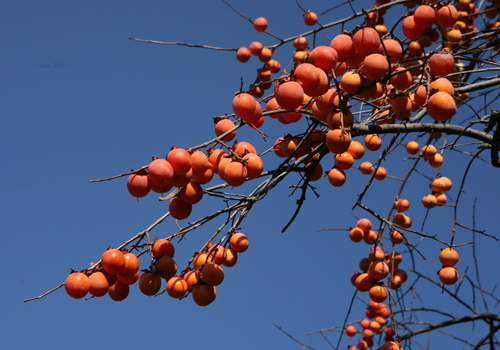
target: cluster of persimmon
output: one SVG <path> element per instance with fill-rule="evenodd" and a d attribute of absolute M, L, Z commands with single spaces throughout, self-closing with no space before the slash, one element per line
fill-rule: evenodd
<path fill-rule="evenodd" d="M 366 310 L 366 317 L 359 321 L 347 325 L 344 330 L 345 334 L 349 337 L 354 337 L 358 334 L 362 335 L 362 338 L 358 341 L 357 345 L 348 346 L 347 350 L 363 350 L 373 346 L 373 337 L 379 334 L 383 334 L 385 342 L 380 348 L 385 350 L 392 349 L 390 346 L 397 345 L 398 347 L 393 349 L 399 350 L 399 342 L 395 341 L 395 336 L 396 334 L 394 328 L 388 325 L 391 314 L 391 312 L 387 304 L 370 301 Z M 359 324 L 361 331 L 356 328 L 355 324 Z"/>
<path fill-rule="evenodd" d="M 109 248 L 102 254 L 99 266 L 91 270 L 86 270 L 78 272 L 73 272 L 68 275 L 65 282 L 65 289 L 68 295 L 74 298 L 79 299 L 84 297 L 89 293 L 94 297 L 101 297 L 107 294 L 112 300 L 119 301 L 124 300 L 129 294 L 129 286 L 135 283 L 139 279 L 140 271 L 140 261 L 136 255 L 125 250 L 121 250 Z"/>
<path fill-rule="evenodd" d="M 439 259 L 443 267 L 438 271 L 438 275 L 441 282 L 446 285 L 450 285 L 455 284 L 458 280 L 459 275 L 458 272 L 454 266 L 456 265 L 459 259 L 459 253 L 455 249 L 450 247 L 451 248 L 446 248 L 442 249 L 439 255 Z"/>
<path fill-rule="evenodd" d="M 354 228 L 350 229 L 349 234 L 349 238 L 354 242 L 359 242 L 363 241 L 368 244 L 372 245 L 369 256 L 360 260 L 359 265 L 360 271 L 356 271 L 351 277 L 351 282 L 359 292 L 368 292 L 369 296 L 372 301 L 380 303 L 385 301 L 388 296 L 388 288 L 396 290 L 407 280 L 407 272 L 398 267 L 402 261 L 402 255 L 397 252 L 391 252 L 387 253 L 379 246 L 379 236 L 373 228 L 370 219 L 363 218 L 358 220 Z M 403 241 L 402 233 L 396 230 L 391 233 L 391 240 Z M 388 277 L 387 283 L 382 282 Z"/>
<path fill-rule="evenodd" d="M 316 119 L 320 128 L 303 136 L 286 135 L 277 139 L 274 144 L 274 153 L 280 157 L 292 157 L 297 158 L 308 155 L 310 181 L 319 179 L 323 171 L 320 163 L 314 160 L 321 145 L 325 144 L 328 150 L 335 154 L 333 167 L 327 173 L 328 180 L 334 186 L 342 186 L 346 181 L 346 170 L 353 167 L 354 161 L 363 157 L 366 148 L 371 151 L 379 150 L 383 138 L 374 134 L 365 136 L 364 145 L 352 139 L 350 131 L 356 122 L 381 124 L 406 122 L 413 112 L 425 107 L 430 117 L 439 122 L 446 122 L 457 113 L 457 103 L 467 96 L 455 94 L 453 82 L 459 75 L 448 75 L 458 71 L 461 63 L 453 57 L 453 52 L 461 47 L 457 42 L 449 39 L 447 35 L 465 22 L 469 32 L 473 25 L 475 8 L 471 1 L 466 1 L 469 5 L 459 2 L 459 11 L 454 5 L 437 2 L 421 5 L 404 17 L 400 27 L 406 40 L 402 42 L 383 26 L 385 9 L 369 12 L 366 25 L 358 27 L 352 32 L 344 32 L 334 37 L 329 44 L 310 49 L 307 37 L 297 37 L 294 41 L 294 67 L 290 73 L 273 79 L 271 75 L 280 71 L 281 64 L 272 59 L 272 51 L 258 42 L 253 42 L 248 49 L 240 48 L 237 53 L 237 59 L 244 63 L 254 54 L 264 63 L 264 68 L 258 69 L 256 81 L 248 92 L 240 92 L 234 98 L 232 104 L 234 115 L 251 127 L 260 128 L 267 118 L 273 118 L 284 124 L 297 123 L 305 113 Z M 223 140 L 231 140 L 235 135 L 235 123 L 226 115 L 216 122 L 216 134 Z M 364 101 L 373 108 L 368 120 L 356 120 L 352 112 L 350 102 L 355 100 Z M 379 164 L 375 166 L 370 162 L 362 162 L 357 168 L 364 174 L 374 174 L 374 179 L 381 180 L 387 177 L 387 170 Z M 442 153 L 427 151 L 421 153 L 432 167 L 439 168 L 443 161 Z M 261 17 L 254 21 L 255 29 L 260 32 L 267 30 L 268 21 Z M 445 45 L 444 51 L 424 52 L 441 38 Z M 260 101 L 257 100 L 274 84 L 274 93 Z M 377 7 L 388 1 L 377 1 Z M 405 2 L 406 6 L 413 7 L 417 5 Z"/>
<path fill-rule="evenodd" d="M 170 215 L 174 218 L 180 220 L 186 219 L 191 214 L 193 205 L 201 201 L 204 193 L 202 186 L 210 182 L 215 174 L 232 186 L 240 186 L 248 179 L 259 177 L 264 168 L 264 164 L 253 145 L 247 142 L 237 142 L 227 152 L 222 149 L 210 148 L 206 153 L 199 150 L 189 152 L 183 148 L 173 147 L 165 158 L 154 157 L 150 164 L 139 171 L 129 176 L 127 180 L 127 189 L 132 196 L 140 198 L 145 196 L 151 191 L 158 193 L 166 193 L 175 187 L 177 190 L 175 195 L 170 199 L 169 206 Z"/>
<path fill-rule="evenodd" d="M 204 251 L 196 253 L 192 261 L 192 266 L 177 274 L 178 267 L 173 258 L 175 253 L 175 246 L 168 239 L 156 239 L 151 246 L 151 266 L 147 269 L 140 271 L 140 261 L 136 255 L 127 251 L 110 248 L 102 254 L 100 262 L 94 268 L 78 272 L 73 272 L 68 275 L 65 282 L 65 288 L 68 295 L 77 299 L 83 298 L 89 293 L 94 297 L 101 297 L 107 294 L 113 301 L 121 301 L 128 297 L 130 286 L 138 282 L 139 289 L 144 295 L 151 296 L 158 295 L 164 282 L 166 284 L 165 291 L 173 298 L 180 299 L 191 293 L 194 302 L 202 307 L 214 302 L 216 295 L 216 288 L 224 279 L 224 269 L 220 266 L 232 267 L 237 263 L 238 253 L 242 253 L 248 249 L 249 245 L 248 237 L 240 232 L 233 232 L 227 239 L 228 248 L 221 244 L 212 244 Z"/>

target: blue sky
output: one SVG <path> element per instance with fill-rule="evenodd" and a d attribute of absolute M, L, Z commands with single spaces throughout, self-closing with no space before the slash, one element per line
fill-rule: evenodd
<path fill-rule="evenodd" d="M 62 289 L 39 301 L 22 302 L 62 283 L 71 268 L 81 270 L 97 259 L 108 246 L 115 246 L 144 229 L 168 210 L 153 194 L 138 201 L 127 193 L 124 179 L 92 184 L 91 179 L 110 177 L 147 164 L 153 155 L 163 157 L 173 145 L 187 148 L 212 138 L 213 126 L 211 117 L 231 112 L 231 101 L 242 77 L 247 87 L 260 65 L 254 56 L 247 64 L 237 62 L 232 52 L 203 50 L 134 42 L 129 37 L 237 48 L 259 39 L 267 46 L 276 42 L 270 37 L 258 32 L 220 1 L 166 2 L 117 2 L 17 1 L 4 5 L 0 15 L 0 31 L 4 33 L 0 69 L 1 82 L 0 127 L 3 170 L 0 225 L 2 234 L 0 320 L 3 349 L 23 349 L 43 345 L 52 349 L 133 348 L 140 346 L 166 346 L 177 349 L 209 348 L 230 349 L 252 349 L 301 348 L 273 326 L 273 322 L 305 343 L 322 349 L 329 346 L 320 336 L 308 336 L 304 333 L 343 324 L 354 290 L 348 278 L 368 251 L 368 245 L 349 242 L 346 231 L 317 231 L 324 228 L 348 228 L 366 214 L 358 209 L 350 211 L 367 179 L 352 168 L 346 187 L 332 188 L 324 178 L 316 184 L 320 199 L 309 193 L 301 214 L 286 233 L 280 232 L 294 211 L 297 195 L 288 187 L 297 183 L 298 177 L 289 178 L 254 208 L 241 227 L 252 243 L 234 268 L 228 269 L 216 301 L 207 308 L 197 307 L 189 298 L 178 302 L 165 296 L 145 297 L 134 286 L 128 299 L 117 304 L 106 297 L 87 301 L 70 299 Z M 472 226 L 473 201 L 477 197 L 476 226 L 496 235 L 498 226 L 493 218 L 499 190 L 485 185 L 485 181 L 498 177 L 498 170 L 479 160 L 467 179 L 458 213 L 461 223 Z M 231 1 L 232 5 L 251 18 L 265 16 L 270 22 L 269 31 L 283 38 L 310 29 L 301 22 L 301 11 L 293 1 L 259 1 Z M 499 281 L 496 269 L 498 243 L 478 235 L 476 248 L 481 251 L 484 288 L 490 290 Z M 299 132 L 306 124 L 284 125 L 269 119 L 262 129 L 270 136 L 266 144 L 257 133 L 243 129 L 237 138 L 255 143 L 261 152 L 282 134 Z M 212 223 L 191 233 L 177 248 L 176 258 L 182 267 L 221 223 Z M 400 183 L 391 178 L 374 184 L 365 201 L 385 215 Z M 454 212 L 450 206 L 431 211 L 422 231 L 449 240 Z M 425 214 L 418 201 L 428 190 L 428 180 L 417 175 L 402 196 L 411 200 L 414 221 L 419 229 Z M 428 260 L 413 255 L 419 269 L 432 276 L 439 268 L 437 257 L 440 246 L 431 241 L 418 243 Z M 449 151 L 442 170 L 458 184 L 469 157 Z M 387 163 L 390 176 L 403 177 L 409 165 L 404 152 L 398 148 Z M 443 306 L 446 296 L 437 288 L 422 282 L 419 291 L 435 307 Z M 193 209 L 193 219 L 205 215 L 224 203 L 206 197 Z M 175 232 L 175 222 L 168 220 L 151 233 L 163 238 Z M 464 247 L 460 270 L 474 275 L 470 257 L 472 247 Z M 301 2 L 304 7 L 320 12 L 329 8 L 331 1 Z M 350 15 L 344 7 L 319 18 L 324 23 Z M 363 318 L 364 302 L 357 300 L 348 321 Z M 277 57 L 285 66 L 289 61 L 291 44 L 278 50 Z M 317 41 L 326 43 L 341 30 L 333 29 L 319 34 Z M 452 302 L 444 307 L 460 316 L 468 312 Z M 471 233 L 459 229 L 459 243 L 472 241 Z M 422 172 L 431 178 L 437 171 L 422 163 Z M 267 169 L 278 163 L 269 154 L 265 160 Z M 333 166 L 332 157 L 325 157 L 324 169 Z M 364 160 L 375 161 L 377 154 L 369 153 Z M 372 4 L 359 0 L 358 9 Z M 335 345 L 338 333 L 328 334 Z M 410 270 L 410 256 L 403 264 Z M 471 111 L 461 107 L 460 112 L 469 115 Z M 450 198 L 458 196 L 455 187 Z"/>

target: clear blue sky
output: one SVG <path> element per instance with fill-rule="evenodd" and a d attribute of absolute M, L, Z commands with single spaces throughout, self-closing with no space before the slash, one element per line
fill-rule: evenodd
<path fill-rule="evenodd" d="M 2 236 L 0 307 L 1 348 L 8 349 L 46 348 L 57 349 L 99 349 L 165 346 L 174 349 L 267 349 L 300 348 L 271 324 L 275 323 L 304 342 L 321 349 L 329 346 L 320 336 L 308 336 L 304 333 L 343 324 L 354 290 L 348 278 L 368 251 L 368 245 L 349 242 L 345 231 L 316 231 L 325 228 L 347 228 L 366 213 L 350 210 L 367 178 L 352 169 L 346 187 L 333 189 L 324 178 L 316 184 L 320 199 L 310 193 L 299 217 L 286 233 L 279 233 L 292 214 L 298 193 L 289 196 L 298 176 L 287 180 L 253 209 L 241 228 L 250 237 L 251 247 L 227 273 L 215 302 L 207 308 L 198 307 L 189 299 L 177 301 L 165 296 L 145 297 L 134 286 L 128 299 L 117 304 L 106 297 L 87 301 L 70 299 L 62 289 L 38 301 L 22 302 L 62 283 L 72 267 L 79 271 L 98 259 L 107 246 L 116 246 L 145 228 L 168 209 L 152 195 L 137 201 L 126 192 L 125 178 L 103 183 L 89 183 L 91 179 L 110 177 L 147 164 L 152 156 L 164 156 L 172 145 L 189 148 L 213 137 L 212 117 L 231 112 L 231 101 L 243 78 L 247 87 L 260 65 L 254 56 L 246 65 L 236 61 L 233 52 L 203 50 L 133 42 L 129 37 L 237 48 L 258 39 L 268 46 L 276 40 L 257 31 L 220 1 L 152 2 L 123 1 L 117 2 L 22 1 L 5 3 L 0 14 L 0 31 L 3 35 L 0 62 L 0 147 L 2 154 L 0 231 Z M 460 222 L 472 226 L 472 201 L 477 198 L 477 227 L 495 235 L 499 229 L 495 219 L 499 189 L 486 186 L 485 181 L 498 178 L 498 170 L 479 160 L 469 175 L 459 212 Z M 268 17 L 271 32 L 284 38 L 310 29 L 301 22 L 301 11 L 293 1 L 236 1 L 230 3 L 249 17 Z M 477 248 L 483 252 L 484 288 L 490 290 L 498 281 L 498 272 L 492 265 L 498 264 L 498 242 L 478 236 Z M 374 184 L 365 203 L 387 214 L 399 182 L 391 178 Z M 262 129 L 271 136 L 265 144 L 257 133 L 243 130 L 237 138 L 254 142 L 261 152 L 278 136 L 299 131 L 305 124 L 285 126 L 269 119 Z M 177 245 L 176 259 L 181 267 L 221 223 L 215 223 L 191 233 L 186 240 Z M 453 214 L 452 207 L 432 210 L 422 231 L 449 240 Z M 415 227 L 420 229 L 425 213 L 418 200 L 428 192 L 428 181 L 418 176 L 402 196 L 411 199 Z M 439 268 L 437 257 L 440 246 L 432 242 L 419 243 L 428 260 L 415 256 L 415 264 L 432 277 Z M 442 170 L 458 183 L 469 158 L 450 151 Z M 403 177 L 410 163 L 403 161 L 407 154 L 397 149 L 386 166 L 391 176 Z M 430 284 L 420 283 L 422 298 L 431 296 L 431 307 L 443 306 L 446 295 Z M 194 210 L 193 220 L 225 204 L 205 198 Z M 152 232 L 152 236 L 165 237 L 175 232 L 175 223 L 170 219 Z M 319 17 L 324 24 L 351 14 L 346 7 Z M 474 275 L 469 246 L 464 248 L 460 269 Z M 331 1 L 301 1 L 302 6 L 320 12 L 329 8 Z M 363 303 L 358 299 L 348 321 L 363 318 Z M 276 53 L 284 66 L 289 62 L 291 44 Z M 317 40 L 323 44 L 339 32 L 340 28 L 322 32 Z M 460 317 L 468 311 L 453 302 L 444 308 Z M 472 241 L 470 233 L 460 229 L 458 243 Z M 433 178 L 437 171 L 422 165 L 422 172 Z M 371 2 L 356 1 L 357 9 L 370 7 Z M 332 157 L 325 157 L 324 169 L 333 166 Z M 268 156 L 266 163 L 270 168 L 277 161 Z M 376 161 L 376 154 L 367 154 L 365 160 Z M 336 345 L 338 335 L 334 332 L 329 339 Z M 410 256 L 402 266 L 411 269 Z"/>

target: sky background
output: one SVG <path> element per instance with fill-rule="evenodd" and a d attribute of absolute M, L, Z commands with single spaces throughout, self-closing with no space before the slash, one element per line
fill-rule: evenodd
<path fill-rule="evenodd" d="M 221 1 L 136 2 L 17 1 L 5 3 L 0 13 L 3 53 L 0 57 L 0 148 L 2 152 L 0 232 L 2 236 L 0 307 L 0 338 L 3 349 L 23 349 L 41 346 L 53 349 L 98 349 L 166 346 L 175 349 L 213 348 L 224 349 L 301 349 L 272 324 L 317 348 L 329 348 L 324 338 L 304 334 L 343 323 L 355 289 L 348 282 L 360 259 L 368 254 L 368 245 L 349 242 L 346 231 L 328 231 L 323 228 L 348 228 L 366 214 L 359 209 L 350 211 L 367 178 L 354 169 L 350 170 L 346 187 L 332 188 L 324 178 L 315 184 L 321 198 L 310 193 L 300 215 L 286 233 L 280 232 L 293 212 L 298 194 L 290 194 L 299 177 L 288 178 L 252 210 L 240 229 L 250 237 L 251 248 L 241 255 L 236 267 L 226 269 L 226 279 L 218 289 L 217 301 L 205 308 L 195 305 L 189 297 L 179 302 L 166 296 L 146 297 L 133 285 L 129 298 L 119 304 L 106 297 L 86 301 L 69 298 L 62 289 L 38 301 L 23 303 L 26 298 L 34 297 L 62 283 L 71 269 L 81 270 L 97 259 L 108 246 L 116 246 L 141 231 L 167 211 L 167 202 L 159 202 L 153 194 L 137 201 L 127 193 L 124 178 L 102 183 L 89 183 L 91 179 L 105 178 L 147 165 L 152 156 L 164 157 L 172 145 L 187 148 L 213 138 L 212 117 L 231 112 L 231 101 L 242 77 L 246 87 L 254 79 L 255 71 L 261 65 L 254 56 L 246 65 L 236 61 L 234 52 L 205 50 L 134 42 L 129 37 L 237 48 L 257 39 L 270 46 L 276 40 L 255 30 Z M 461 223 L 472 226 L 473 201 L 476 197 L 476 225 L 494 236 L 497 232 L 498 187 L 490 187 L 489 181 L 498 177 L 498 170 L 479 160 L 470 172 L 458 212 Z M 249 17 L 265 16 L 270 21 L 269 31 L 283 38 L 307 31 L 295 1 L 257 1 L 231 1 L 232 5 Z M 498 282 L 498 243 L 478 235 L 477 248 L 482 258 L 483 287 L 490 291 Z M 286 126 L 269 119 L 262 129 L 270 136 L 266 144 L 253 130 L 240 130 L 238 140 L 255 142 L 259 151 L 267 149 L 278 136 L 301 131 L 306 121 Z M 185 241 L 176 245 L 178 266 L 183 266 L 222 222 L 217 221 L 190 233 Z M 400 182 L 395 179 L 376 182 L 366 197 L 366 204 L 387 214 Z M 432 210 L 422 231 L 449 241 L 453 217 L 452 207 Z M 402 195 L 413 203 L 410 213 L 419 229 L 426 213 L 419 205 L 420 198 L 429 192 L 427 179 L 417 175 Z M 418 290 L 422 300 L 430 299 L 430 307 L 442 307 L 460 317 L 468 312 L 454 301 L 446 305 L 447 296 L 434 286 L 423 282 Z M 439 245 L 426 240 L 419 245 L 428 260 L 415 256 L 418 269 L 432 276 L 440 268 L 438 261 Z M 441 170 L 458 184 L 470 157 L 449 151 Z M 410 164 L 404 151 L 397 149 L 385 165 L 391 175 L 402 178 Z M 194 209 L 191 219 L 198 218 L 225 204 L 205 197 Z M 461 248 L 459 271 L 475 276 L 470 257 L 472 245 Z M 166 237 L 175 232 L 175 223 L 169 219 L 152 232 L 152 236 Z M 322 24 L 351 15 L 346 7 L 320 16 Z M 367 295 L 357 300 L 348 321 L 361 320 Z M 328 9 L 332 1 L 301 1 L 302 6 L 318 12 Z M 284 67 L 290 62 L 291 44 L 285 45 L 276 54 Z M 338 28 L 323 31 L 316 40 L 325 44 L 342 29 Z M 459 229 L 458 243 L 471 242 L 472 234 Z M 422 172 L 432 178 L 437 172 L 426 164 L 420 164 Z M 278 161 L 270 154 L 264 158 L 268 170 Z M 356 1 L 357 9 L 368 8 L 372 2 Z M 369 152 L 363 160 L 375 162 L 377 155 Z M 325 157 L 325 170 L 333 165 L 333 157 Z M 328 337 L 336 345 L 338 333 L 330 333 Z M 432 339 L 437 346 L 443 339 L 435 334 Z M 411 269 L 409 257 L 401 267 Z M 459 112 L 471 115 L 471 110 L 462 107 Z M 252 184 L 240 188 L 243 192 L 252 190 Z M 450 194 L 453 200 L 457 195 L 457 186 Z M 462 326 L 461 335 L 472 330 Z"/>

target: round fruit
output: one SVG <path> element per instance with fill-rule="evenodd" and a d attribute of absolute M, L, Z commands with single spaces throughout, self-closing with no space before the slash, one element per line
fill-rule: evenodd
<path fill-rule="evenodd" d="M 120 280 L 116 280 L 114 284 L 113 285 L 109 287 L 108 294 L 111 299 L 115 301 L 121 301 L 127 298 L 128 297 L 130 288 L 128 284 L 123 284 Z"/>
<path fill-rule="evenodd" d="M 370 27 L 362 28 L 355 33 L 353 37 L 353 44 L 356 51 L 360 54 L 365 56 L 378 50 L 380 43 L 380 38 L 378 32 L 374 29 Z"/>
<path fill-rule="evenodd" d="M 224 278 L 224 271 L 220 265 L 213 263 L 208 263 L 203 266 L 201 270 L 201 280 L 209 285 L 214 286 L 220 285 L 223 282 Z"/>
<path fill-rule="evenodd" d="M 275 88 L 275 97 L 277 102 L 281 108 L 286 109 L 295 109 L 299 108 L 302 104 L 304 99 L 304 92 L 302 87 L 300 83 L 293 81 L 288 81 L 281 83 L 277 84 Z"/>
<path fill-rule="evenodd" d="M 93 296 L 98 297 L 104 296 L 108 291 L 110 284 L 108 279 L 104 273 L 100 271 L 96 271 L 91 274 L 88 278 L 89 284 L 89 291 Z"/>
<path fill-rule="evenodd" d="M 192 296 L 193 300 L 197 305 L 202 306 L 206 306 L 213 302 L 216 298 L 216 287 L 208 285 L 209 284 L 200 284 L 196 286 L 195 286 L 192 291 Z"/>
<path fill-rule="evenodd" d="M 303 16 L 304 23 L 309 26 L 314 26 L 317 22 L 318 17 L 317 14 L 309 10 L 305 12 Z"/>
<path fill-rule="evenodd" d="M 119 275 L 123 276 L 124 277 L 130 277 L 134 275 L 138 270 L 139 272 L 140 264 L 139 260 L 135 254 L 131 253 L 126 253 L 124 254 L 123 255 L 125 260 L 125 264 L 123 268 L 119 271 Z"/>
<path fill-rule="evenodd" d="M 251 53 L 249 49 L 245 47 L 241 47 L 237 50 L 236 55 L 237 60 L 243 63 L 247 62 L 250 58 L 251 57 Z"/>
<path fill-rule="evenodd" d="M 235 128 L 235 125 L 233 121 L 229 119 L 222 119 L 216 123 L 215 126 L 215 135 L 220 136 L 231 130 Z M 221 140 L 227 142 L 233 140 L 236 135 L 236 129 L 225 136 L 221 138 Z"/>
<path fill-rule="evenodd" d="M 344 185 L 346 178 L 345 172 L 341 169 L 333 167 L 328 173 L 328 180 L 332 186 L 336 187 L 340 187 Z"/>
<path fill-rule="evenodd" d="M 169 210 L 170 214 L 174 219 L 181 220 L 186 219 L 191 214 L 192 210 L 192 206 L 191 204 L 186 202 L 179 197 L 174 197 L 170 200 L 169 205 Z"/>
<path fill-rule="evenodd" d="M 236 232 L 231 235 L 229 242 L 230 242 L 230 246 L 235 252 L 240 253 L 244 252 L 248 249 L 249 245 L 249 241 L 247 236 L 244 234 L 240 232 Z"/>
<path fill-rule="evenodd" d="M 67 276 L 64 286 L 67 293 L 70 296 L 77 299 L 83 298 L 89 292 L 90 284 L 88 277 L 84 273 L 80 272 L 73 272 Z"/>
<path fill-rule="evenodd" d="M 173 257 L 175 253 L 175 247 L 169 240 L 163 239 L 158 239 L 153 243 L 151 251 L 152 257 L 155 258 L 162 257 L 160 256 L 166 255 L 170 257 Z"/>
<path fill-rule="evenodd" d="M 262 17 L 259 17 L 253 21 L 254 29 L 258 32 L 263 32 L 267 29 L 268 25 L 268 21 L 266 18 Z"/>
<path fill-rule="evenodd" d="M 343 131 L 340 129 L 332 129 L 327 132 L 326 141 L 326 145 L 330 152 L 335 153 L 342 153 L 347 151 L 349 147 L 352 140 L 351 133 L 347 131 Z"/>
<path fill-rule="evenodd" d="M 438 121 L 446 121 L 454 115 L 455 115 L 457 111 L 457 107 L 454 98 L 447 93 L 448 92 L 440 91 L 430 96 L 427 103 L 427 111 L 431 117 Z"/>
<path fill-rule="evenodd" d="M 166 290 L 169 295 L 173 298 L 179 299 L 183 297 L 184 297 L 188 290 L 188 285 L 185 279 L 181 277 L 177 276 L 175 276 L 168 280 Z"/>
<path fill-rule="evenodd" d="M 148 296 L 150 296 L 154 295 L 158 293 L 161 287 L 161 279 L 159 275 L 155 273 L 149 272 L 145 272 L 140 276 L 139 281 L 139 288 L 142 293 Z"/>
<path fill-rule="evenodd" d="M 148 176 L 144 174 L 131 174 L 127 179 L 127 188 L 130 194 L 135 197 L 139 198 L 144 197 L 150 192 L 151 188 L 150 180 Z"/>
<path fill-rule="evenodd" d="M 167 160 L 158 158 L 154 160 L 149 164 L 148 171 L 148 176 L 151 182 L 155 185 L 159 187 L 164 187 L 168 185 L 173 181 L 174 173 L 173 169 L 171 165 Z"/>
<path fill-rule="evenodd" d="M 456 265 L 459 259 L 459 254 L 455 249 L 451 248 L 444 248 L 446 249 L 442 249 L 439 255 L 439 259 L 443 266 L 448 267 L 452 267 Z"/>
<path fill-rule="evenodd" d="M 115 275 L 120 273 L 125 266 L 125 258 L 123 253 L 119 250 L 112 248 L 110 248 L 103 253 L 101 257 L 101 265 L 104 270 L 111 275 Z"/>
<path fill-rule="evenodd" d="M 163 256 L 159 258 L 158 258 L 154 264 L 154 270 L 157 275 L 162 278 L 168 280 L 172 277 L 177 273 L 177 265 L 174 260 L 170 257 L 166 255 Z"/>
<path fill-rule="evenodd" d="M 447 285 L 451 285 L 457 282 L 459 276 L 457 270 L 453 267 L 443 267 L 438 273 L 440 281 L 444 284 Z"/>

